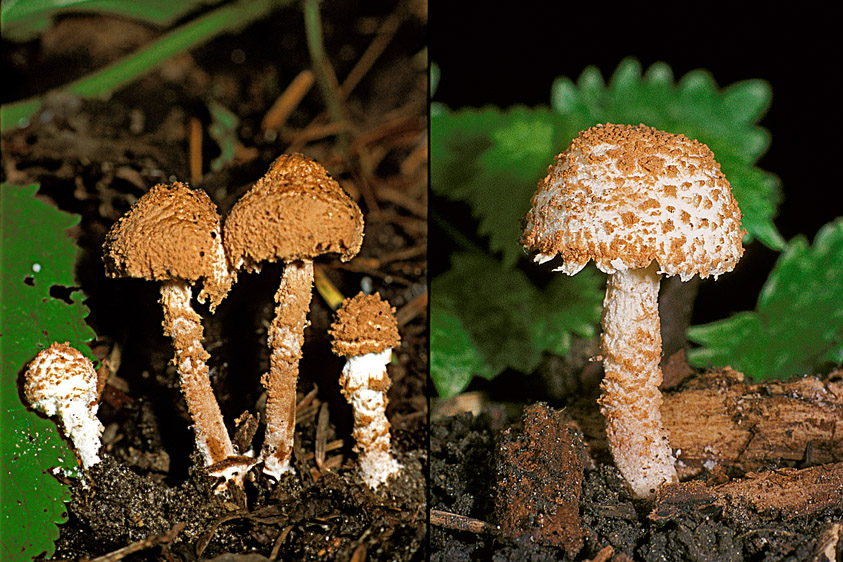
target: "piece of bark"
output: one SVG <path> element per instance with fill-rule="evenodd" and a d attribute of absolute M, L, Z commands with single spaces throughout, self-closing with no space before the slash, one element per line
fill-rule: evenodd
<path fill-rule="evenodd" d="M 789 381 L 745 382 L 743 374 L 728 368 L 687 379 L 678 390 L 665 393 L 662 414 L 664 424 L 677 457 L 677 469 L 681 479 L 696 476 L 705 469 L 726 468 L 745 472 L 761 470 L 772 465 L 787 466 L 809 466 L 843 461 L 843 381 L 835 374 L 823 380 L 815 377 L 805 377 Z M 594 399 L 582 399 L 566 409 L 585 436 L 592 456 L 610 463 L 603 422 Z"/>
<path fill-rule="evenodd" d="M 700 480 L 668 485 L 660 490 L 650 516 L 652 520 L 668 519 L 689 511 L 700 511 L 711 514 L 722 511 L 725 517 L 744 521 L 749 520 L 793 519 L 799 517 L 815 517 L 822 513 L 843 509 L 843 463 L 835 463 L 798 470 L 786 468 L 760 473 L 750 473 L 743 478 L 710 487 Z"/>
<path fill-rule="evenodd" d="M 582 443 L 577 433 L 570 426 L 570 420 L 563 412 L 554 410 L 543 403 L 526 407 L 523 417 L 523 430 L 511 427 L 502 434 L 497 464 L 498 489 L 496 512 L 502 535 L 514 539 L 525 535 L 542 544 L 563 547 L 572 558 L 578 553 L 583 544 L 579 505 L 583 477 Z"/>

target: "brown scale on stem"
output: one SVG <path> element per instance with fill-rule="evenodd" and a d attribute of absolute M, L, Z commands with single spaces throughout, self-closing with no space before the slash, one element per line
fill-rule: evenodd
<path fill-rule="evenodd" d="M 555 161 L 533 197 L 521 242 L 542 264 L 560 255 L 563 263 L 557 270 L 573 276 L 593 259 L 599 269 L 609 275 L 603 313 L 601 342 L 605 374 L 599 403 L 606 420 L 608 440 L 616 464 L 635 498 L 650 498 L 662 484 L 677 481 L 676 462 L 661 420 L 661 339 L 657 300 L 661 275 L 679 275 L 682 280 L 730 272 L 743 254 L 741 216 L 729 185 L 708 147 L 682 135 L 674 135 L 648 127 L 604 124 L 583 131 Z"/>
<path fill-rule="evenodd" d="M 203 286 L 197 298 L 201 303 L 210 296 L 210 308 L 212 312 L 228 293 L 233 279 L 229 273 L 222 244 L 220 218 L 215 206 L 204 191 L 190 189 L 186 184 L 177 182 L 171 185 L 159 184 L 150 189 L 110 230 L 103 247 L 106 272 L 109 277 L 134 277 L 161 282 L 161 303 L 164 315 L 162 325 L 166 336 L 172 337 L 175 354 L 173 361 L 179 374 L 181 389 L 194 425 L 197 446 L 207 467 L 228 462 L 228 469 L 216 475 L 237 480 L 252 462 L 245 459 L 232 463 L 234 450 L 209 379 L 208 354 L 202 345 L 203 333 L 201 318 L 191 307 L 192 285 L 201 280 Z"/>

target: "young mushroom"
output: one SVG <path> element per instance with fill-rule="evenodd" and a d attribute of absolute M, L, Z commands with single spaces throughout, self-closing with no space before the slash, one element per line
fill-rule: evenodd
<path fill-rule="evenodd" d="M 390 424 L 386 417 L 387 397 L 390 381 L 386 368 L 391 358 L 392 349 L 400 343 L 394 309 L 377 295 L 361 294 L 346 300 L 338 310 L 330 331 L 333 341 L 332 347 L 335 354 L 347 360 L 340 379 L 343 394 L 352 406 L 354 419 L 353 435 L 359 455 L 358 460 L 362 477 L 365 483 L 373 489 L 384 483 L 401 469 L 401 465 L 393 458 L 390 449 Z"/>
<path fill-rule="evenodd" d="M 172 338 L 175 351 L 174 363 L 180 378 L 180 386 L 193 422 L 197 447 L 210 474 L 236 480 L 249 463 L 248 459 L 236 456 L 209 378 L 209 369 L 206 362 L 210 356 L 203 347 L 203 328 L 201 318 L 191 306 L 192 284 L 202 279 L 203 287 L 197 298 L 202 303 L 209 297 L 212 312 L 228 293 L 232 282 L 223 250 L 219 215 L 215 206 L 205 192 L 191 189 L 185 184 L 177 182 L 171 185 L 159 184 L 151 188 L 108 232 L 103 248 L 106 272 L 109 277 L 131 277 L 159 281 L 164 318 L 164 334 Z M 240 459 L 232 464 L 231 458 Z"/>
<path fill-rule="evenodd" d="M 97 375 L 90 360 L 66 342 L 52 344 L 49 348 L 41 350 L 30 363 L 25 374 L 23 387 L 24 397 L 31 407 L 49 416 L 58 415 L 60 425 L 72 442 L 81 462 L 82 466 L 86 469 L 100 462 L 99 452 L 103 427 L 96 415 L 98 408 Z"/>
<path fill-rule="evenodd" d="M 660 368 L 661 338 L 657 303 L 660 275 L 679 275 L 684 282 L 696 274 L 716 277 L 733 269 L 743 253 L 741 214 L 728 182 L 708 146 L 693 140 L 647 127 L 604 124 L 581 132 L 549 169 L 547 177 L 538 184 L 521 241 L 527 251 L 536 252 L 535 262 L 544 263 L 560 255 L 563 264 L 555 270 L 574 276 L 592 258 L 600 270 L 609 274 L 603 312 L 601 345 L 605 377 L 602 383 L 601 411 L 605 417 L 609 444 L 616 464 L 635 498 L 649 498 L 664 483 L 677 481 L 674 458 L 660 415 L 662 398 L 658 387 L 663 378 Z"/>
<path fill-rule="evenodd" d="M 284 261 L 284 269 L 279 288 L 275 296 L 275 315 L 268 332 L 268 345 L 271 350 L 269 372 L 261 378 L 267 394 L 266 407 L 266 431 L 261 457 L 264 463 L 263 472 L 277 480 L 285 473 L 293 471 L 290 465 L 295 428 L 296 386 L 306 323 L 311 299 L 313 280 L 313 259 L 325 253 L 338 253 L 342 261 L 350 260 L 359 252 L 363 236 L 363 217 L 358 206 L 320 164 L 299 154 L 281 156 L 275 160 L 268 171 L 234 206 L 226 219 L 224 245 L 232 270 L 259 270 L 263 262 Z"/>

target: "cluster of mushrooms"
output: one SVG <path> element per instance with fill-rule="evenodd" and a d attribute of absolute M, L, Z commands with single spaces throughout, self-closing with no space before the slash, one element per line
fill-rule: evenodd
<path fill-rule="evenodd" d="M 363 242 L 363 216 L 358 206 L 320 164 L 299 154 L 279 156 L 267 173 L 233 206 L 223 229 L 217 209 L 206 193 L 181 183 L 155 185 L 110 229 L 103 247 L 106 272 L 109 277 L 135 277 L 160 282 L 164 334 L 172 338 L 180 384 L 193 424 L 197 447 L 208 473 L 223 480 L 222 491 L 229 482 L 241 482 L 245 473 L 259 462 L 264 473 L 276 480 L 293 471 L 291 464 L 295 425 L 296 385 L 313 283 L 313 259 L 325 253 L 337 253 L 344 262 L 356 256 Z M 262 450 L 257 458 L 245 451 L 235 451 L 209 380 L 208 353 L 204 348 L 202 318 L 191 306 L 193 285 L 201 281 L 203 287 L 196 298 L 214 312 L 236 281 L 238 270 L 259 271 L 264 262 L 283 261 L 284 269 L 277 293 L 275 315 L 268 332 L 270 370 L 261 379 L 266 391 L 266 427 Z M 386 369 L 392 350 L 400 342 L 393 308 L 378 296 L 361 294 L 343 301 L 331 330 L 334 352 L 347 359 L 339 383 L 354 412 L 354 433 L 361 475 L 366 484 L 375 490 L 402 468 L 391 454 L 386 392 L 390 384 Z M 102 426 L 97 419 L 97 377 L 89 360 L 68 345 L 57 343 L 39 353 L 30 364 L 25 377 L 24 394 L 31 406 L 51 416 L 58 415 L 85 468 L 97 463 Z"/>
<path fill-rule="evenodd" d="M 232 208 L 222 237 L 219 215 L 207 195 L 180 184 L 154 186 L 111 230 L 104 246 L 108 275 L 160 280 L 165 332 L 173 338 L 182 388 L 194 423 L 198 447 L 211 473 L 235 480 L 256 462 L 263 462 L 263 471 L 276 479 L 289 470 L 293 442 L 296 379 L 313 279 L 312 259 L 325 252 L 337 253 L 346 261 L 359 251 L 364 223 L 359 209 L 320 165 L 299 155 L 279 157 L 267 174 Z M 613 457 L 634 498 L 649 499 L 663 484 L 677 482 L 676 460 L 661 418 L 661 339 L 657 298 L 661 275 L 716 277 L 733 269 L 743 254 L 741 214 L 728 182 L 709 148 L 700 142 L 645 126 L 602 124 L 582 131 L 556 159 L 533 197 L 521 243 L 541 264 L 559 258 L 557 270 L 574 276 L 590 261 L 609 275 L 602 319 L 601 351 L 605 373 L 600 404 Z M 199 300 L 210 298 L 211 312 L 226 295 L 240 269 L 257 270 L 265 260 L 286 263 L 275 301 L 279 304 L 268 335 L 272 362 L 263 382 L 267 390 L 266 434 L 259 460 L 235 454 L 209 382 L 200 318 L 190 306 L 192 284 L 203 279 Z M 340 380 L 347 399 L 353 406 L 361 472 L 368 486 L 377 487 L 401 469 L 390 453 L 389 425 L 384 414 L 389 383 L 385 367 L 399 338 L 392 309 L 377 296 L 360 295 L 344 303 L 331 330 L 334 353 L 349 358 Z M 88 440 L 103 430 L 94 415 L 96 376 L 80 353 L 74 362 L 72 349 L 56 344 L 53 356 L 36 358 L 29 370 L 41 372 L 41 380 L 25 390 L 30 403 L 52 415 L 58 412 L 66 428 L 80 427 Z M 58 370 L 74 374 L 73 382 L 62 383 L 74 398 L 73 407 L 63 407 L 35 391 L 55 383 Z M 97 452 L 76 444 L 84 464 L 98 461 Z"/>

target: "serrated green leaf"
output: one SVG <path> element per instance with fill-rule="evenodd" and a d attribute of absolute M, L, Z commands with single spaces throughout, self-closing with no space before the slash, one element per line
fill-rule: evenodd
<path fill-rule="evenodd" d="M 702 346 L 689 352 L 689 361 L 695 366 L 730 365 L 746 374 L 759 378 L 781 378 L 800 373 L 816 372 L 829 362 L 839 363 L 843 355 L 843 217 L 821 228 L 811 248 L 803 237 L 798 237 L 787 244 L 761 291 L 755 311 L 741 313 L 724 320 L 690 328 L 688 335 L 690 340 Z"/>
<path fill-rule="evenodd" d="M 26 409 L 20 400 L 18 380 L 26 365 L 39 351 L 56 341 L 67 342 L 92 358 L 86 344 L 96 336 L 84 321 L 88 311 L 78 290 L 71 294 L 71 304 L 50 296 L 50 288 L 57 285 L 70 288 L 75 286 L 73 273 L 78 250 L 64 231 L 79 222 L 79 217 L 62 212 L 34 197 L 37 186 L 20 187 L 3 184 L 0 188 L 0 224 L 2 231 L 0 242 L 0 381 L 0 448 L 2 512 L 0 523 L 0 560 L 24 560 L 43 552 L 50 556 L 54 550 L 53 542 L 58 535 L 56 524 L 66 521 L 65 501 L 70 500 L 69 491 L 47 472 L 56 466 L 73 473 L 77 466 L 75 452 L 59 434 L 55 423 Z"/>
<path fill-rule="evenodd" d="M 495 252 L 500 252 L 505 265 L 510 268 L 524 252 L 518 242 L 521 234 L 520 218 L 526 211 L 525 204 L 535 189 L 536 179 L 546 172 L 546 155 L 552 152 L 559 143 L 559 127 L 555 127 L 556 117 L 545 108 L 532 109 L 518 106 L 505 113 L 491 107 L 476 111 L 464 111 L 455 116 L 448 111 L 431 117 L 431 132 L 432 160 L 438 163 L 432 167 L 432 188 L 437 194 L 469 203 L 478 222 L 478 234 L 488 237 L 490 249 Z"/>
<path fill-rule="evenodd" d="M 598 69 L 586 67 L 575 85 L 571 78 L 562 77 L 554 81 L 551 92 L 551 109 L 516 107 L 505 110 L 492 108 L 449 110 L 441 106 L 431 117 L 431 185 L 437 194 L 468 203 L 479 222 L 479 234 L 488 237 L 490 251 L 500 252 L 505 266 L 513 266 L 523 253 L 517 243 L 520 233 L 520 221 L 529 208 L 529 200 L 554 157 L 581 131 L 600 122 L 643 123 L 674 133 L 682 133 L 709 145 L 732 187 L 744 216 L 743 225 L 748 232 L 747 243 L 754 237 L 773 249 L 781 249 L 784 241 L 772 222 L 780 199 L 780 184 L 776 177 L 753 166 L 770 145 L 769 133 L 754 124 L 769 107 L 771 96 L 770 85 L 760 79 L 740 82 L 720 90 L 708 71 L 691 71 L 674 84 L 671 69 L 664 63 L 656 63 L 643 73 L 640 64 L 632 58 L 622 61 L 607 86 Z"/>
<path fill-rule="evenodd" d="M 439 392 L 446 396 L 462 390 L 473 376 L 492 378 L 509 367 L 527 374 L 536 368 L 544 351 L 566 353 L 572 333 L 585 337 L 593 336 L 600 316 L 604 278 L 589 268 L 574 277 L 558 274 L 545 290 L 539 290 L 520 270 L 503 267 L 500 262 L 485 254 L 464 252 L 452 256 L 452 269 L 431 282 L 431 374 Z"/>
<path fill-rule="evenodd" d="M 439 395 L 446 398 L 462 392 L 468 385 L 474 376 L 490 378 L 494 375 L 484 361 L 470 335 L 461 321 L 457 312 L 445 301 L 437 300 L 431 304 L 431 313 L 433 320 L 431 324 L 431 348 L 436 351 L 431 356 L 431 377 Z"/>

